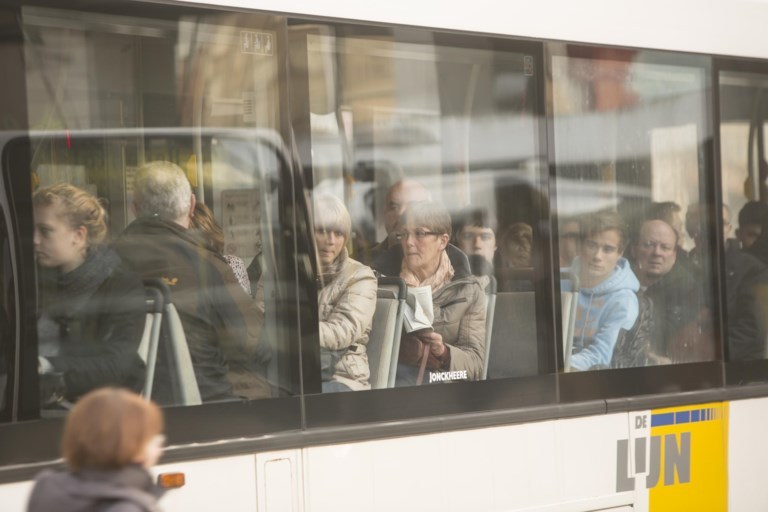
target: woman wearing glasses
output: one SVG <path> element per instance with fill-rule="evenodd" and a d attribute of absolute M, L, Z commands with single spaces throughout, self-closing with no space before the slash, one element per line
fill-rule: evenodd
<path fill-rule="evenodd" d="M 450 216 L 445 208 L 435 203 L 414 203 L 404 213 L 397 235 L 401 246 L 391 250 L 378 261 L 378 270 L 385 275 L 400 275 L 409 287 L 427 287 L 431 289 L 434 317 L 432 328 L 404 334 L 401 340 L 397 380 L 397 385 L 467 380 L 476 380 L 481 378 L 485 348 L 486 296 L 478 278 L 472 275 L 466 255 L 456 247 L 449 244 L 452 229 Z M 422 361 L 426 363 L 422 372 Z"/>
<path fill-rule="evenodd" d="M 61 444 L 62 454 L 67 466 L 65 471 L 45 471 L 38 476 L 27 507 L 28 512 L 39 512 L 55 510 L 59 512 L 91 511 L 128 512 L 159 512 L 157 502 L 163 491 L 154 484 L 149 469 L 156 464 L 162 454 L 164 442 L 162 412 L 156 405 L 124 389 L 102 388 L 89 393 L 76 403 L 66 420 Z"/>
<path fill-rule="evenodd" d="M 323 392 L 335 392 L 370 389 L 369 379 L 370 375 L 366 347 L 376 305 L 377 281 L 371 269 L 348 256 L 346 245 L 351 233 L 351 220 L 346 207 L 337 199 L 331 196 L 321 196 L 314 201 L 315 238 L 320 272 L 318 297 L 319 307 L 322 384 Z"/>

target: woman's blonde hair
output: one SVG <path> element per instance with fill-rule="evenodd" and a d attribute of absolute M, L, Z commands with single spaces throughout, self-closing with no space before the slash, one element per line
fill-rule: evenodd
<path fill-rule="evenodd" d="M 327 195 L 324 195 L 314 198 L 314 220 L 316 229 L 321 227 L 339 229 L 344 235 L 345 241 L 349 241 L 351 234 L 351 220 L 350 215 L 346 207 L 340 200 L 333 196 Z"/>
<path fill-rule="evenodd" d="M 97 198 L 85 191 L 68 183 L 59 183 L 36 191 L 33 196 L 33 206 L 52 206 L 57 208 L 57 217 L 63 220 L 74 230 L 82 226 L 87 229 L 87 243 L 89 247 L 100 244 L 106 239 L 108 230 L 107 225 L 107 213 Z"/>
<path fill-rule="evenodd" d="M 66 420 L 61 445 L 62 455 L 70 469 L 75 471 L 83 469 L 115 469 L 124 467 L 136 461 L 151 439 L 162 432 L 164 427 L 162 412 L 158 406 L 127 390 L 109 387 L 98 389 L 87 394 L 76 403 Z"/>

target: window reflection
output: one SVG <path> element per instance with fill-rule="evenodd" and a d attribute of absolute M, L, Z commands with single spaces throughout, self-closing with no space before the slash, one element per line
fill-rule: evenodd
<path fill-rule="evenodd" d="M 726 297 L 728 357 L 733 361 L 765 358 L 766 354 L 766 327 L 765 320 L 768 309 L 768 237 L 765 230 L 768 225 L 768 211 L 766 181 L 766 144 L 764 127 L 768 116 L 768 105 L 764 98 L 768 85 L 768 73 L 720 72 L 720 120 L 722 183 L 724 206 L 725 275 Z"/>
<path fill-rule="evenodd" d="M 703 200 L 706 195 L 704 143 L 709 138 L 706 106 L 707 62 L 698 58 L 642 51 L 564 46 L 552 56 L 552 82 L 557 173 L 560 263 L 563 268 L 563 303 L 570 303 L 574 294 L 578 304 L 572 317 L 565 315 L 564 333 L 573 333 L 572 339 L 564 339 L 566 369 L 579 370 L 712 360 L 715 356 L 712 245 L 709 235 L 714 214 Z M 624 278 L 635 283 L 625 297 L 613 299 L 601 294 L 600 284 L 595 286 L 595 275 L 610 266 L 604 284 Z M 618 219 L 613 231 L 587 228 L 604 216 Z M 693 220 L 684 228 L 683 218 L 687 215 Z"/>
<path fill-rule="evenodd" d="M 346 245 L 351 257 L 389 277 L 404 278 L 412 295 L 414 288 L 432 288 L 433 333 L 403 334 L 398 325 L 391 371 L 399 376 L 386 385 L 430 384 L 430 370 L 435 376 L 431 383 L 531 375 L 552 370 L 550 362 L 539 368 L 545 350 L 539 345 L 533 265 L 537 262 L 536 231 L 548 201 L 539 189 L 539 149 L 536 109 L 538 65 L 532 55 L 513 50 L 493 49 L 483 41 L 458 42 L 444 36 L 404 29 L 371 35 L 331 26 L 295 26 L 290 28 L 306 48 L 312 173 L 315 196 L 331 195 L 343 201 L 351 217 L 351 236 Z M 408 252 L 423 250 L 425 261 L 450 263 L 452 279 L 440 271 L 435 283 L 424 284 L 435 272 L 424 274 Z M 431 218 L 406 226 L 404 218 L 410 210 L 417 211 L 425 204 L 446 208 L 448 223 Z M 447 301 L 436 281 L 445 282 L 445 289 L 456 288 L 455 281 L 469 288 Z M 474 333 L 471 340 L 452 335 L 444 327 L 471 326 Z M 376 332 L 385 293 L 381 279 L 373 328 Z M 421 380 L 418 371 L 425 356 Z"/>
<path fill-rule="evenodd" d="M 62 410 L 62 400 L 72 401 L 88 390 L 108 383 L 129 386 L 162 403 L 188 405 L 217 400 L 255 399 L 294 394 L 296 358 L 286 346 L 292 322 L 286 322 L 279 303 L 286 280 L 279 277 L 288 259 L 273 234 L 281 229 L 277 200 L 284 156 L 279 131 L 277 28 L 283 25 L 278 17 L 229 15 L 157 20 L 39 8 L 23 8 L 29 125 L 32 130 L 32 180 L 36 198 L 63 187 L 75 189 L 95 205 L 87 211 L 102 211 L 102 239 L 80 244 L 88 225 L 67 200 L 43 201 L 34 213 L 37 223 L 35 235 L 41 303 L 38 330 L 43 407 Z M 43 243 L 55 228 L 77 242 L 75 254 L 59 254 L 60 245 Z M 103 289 L 115 280 L 117 269 L 130 274 L 132 287 L 121 281 L 119 301 Z M 76 280 L 78 272 L 102 280 Z"/>

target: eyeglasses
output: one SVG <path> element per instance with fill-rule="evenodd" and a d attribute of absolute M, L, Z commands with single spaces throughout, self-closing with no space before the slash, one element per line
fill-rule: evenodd
<path fill-rule="evenodd" d="M 408 231 L 400 232 L 395 234 L 395 240 L 400 241 L 407 240 L 409 236 L 413 236 L 417 241 L 421 241 L 428 236 L 439 236 L 443 234 L 443 233 L 429 231 L 417 230 L 413 232 L 406 232 Z"/>
<path fill-rule="evenodd" d="M 471 232 L 464 232 L 459 236 L 463 241 L 472 242 L 478 238 L 485 242 L 489 242 L 494 238 L 494 234 L 490 232 L 475 233 Z"/>

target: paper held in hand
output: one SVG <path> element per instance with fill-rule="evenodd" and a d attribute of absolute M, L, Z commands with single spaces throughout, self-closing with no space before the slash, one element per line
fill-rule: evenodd
<path fill-rule="evenodd" d="M 404 310 L 404 325 L 406 332 L 410 333 L 427 329 L 431 330 L 434 317 L 431 286 L 424 286 L 422 287 L 408 287 L 406 302 L 406 306 Z"/>

